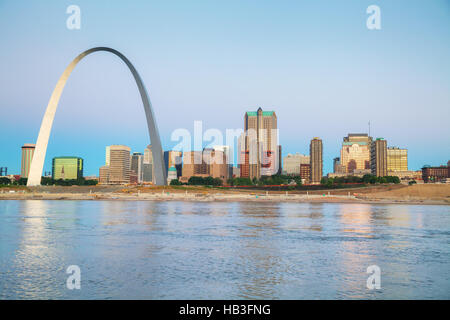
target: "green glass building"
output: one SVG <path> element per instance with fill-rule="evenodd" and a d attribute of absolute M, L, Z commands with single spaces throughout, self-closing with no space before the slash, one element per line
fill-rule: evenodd
<path fill-rule="evenodd" d="M 83 159 L 78 157 L 71 157 L 57 157 L 53 158 L 52 165 L 52 178 L 56 180 L 62 179 L 64 180 L 79 179 L 83 177 Z"/>

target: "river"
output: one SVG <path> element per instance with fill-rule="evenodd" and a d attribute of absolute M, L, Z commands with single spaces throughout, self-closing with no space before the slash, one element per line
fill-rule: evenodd
<path fill-rule="evenodd" d="M 36 200 L 0 201 L 0 299 L 450 299 L 450 206 L 438 205 L 303 203 L 249 202 L 58 201 Z M 66 282 L 70 275 L 65 271 L 72 265 L 78 266 L 80 272 L 80 289 L 68 289 Z M 367 268 L 374 265 L 379 267 L 380 289 L 369 289 Z"/>

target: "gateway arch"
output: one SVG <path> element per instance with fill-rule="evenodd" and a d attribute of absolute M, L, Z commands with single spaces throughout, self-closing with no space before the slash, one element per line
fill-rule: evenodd
<path fill-rule="evenodd" d="M 75 67 L 83 58 L 92 53 L 99 51 L 103 51 L 112 53 L 119 57 L 129 68 L 137 84 L 142 100 L 147 122 L 152 148 L 155 183 L 157 185 L 165 185 L 167 182 L 167 173 L 165 169 L 161 142 L 151 103 L 147 92 L 141 78 L 132 63 L 122 54 L 116 50 L 106 47 L 96 47 L 85 51 L 78 55 L 68 66 L 58 81 L 54 89 L 50 99 L 42 121 L 28 177 L 27 186 L 37 186 L 41 184 L 41 178 L 50 134 L 54 118 L 63 89 L 71 73 Z"/>

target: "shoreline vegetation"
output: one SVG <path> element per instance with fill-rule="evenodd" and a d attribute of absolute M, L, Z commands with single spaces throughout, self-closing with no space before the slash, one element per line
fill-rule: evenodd
<path fill-rule="evenodd" d="M 379 184 L 375 185 L 349 187 L 340 189 L 320 189 L 308 190 L 298 189 L 288 190 L 260 188 L 235 188 L 192 186 L 106 186 L 99 185 L 95 186 L 52 186 L 28 187 L 19 185 L 0 187 L 0 200 L 101 200 L 156 201 L 198 201 L 202 202 L 215 201 L 237 202 L 241 201 L 266 202 L 317 202 L 348 203 L 397 204 L 401 203 L 410 204 L 433 204 L 450 205 L 450 184 L 418 184 L 412 185 L 390 184 Z"/>

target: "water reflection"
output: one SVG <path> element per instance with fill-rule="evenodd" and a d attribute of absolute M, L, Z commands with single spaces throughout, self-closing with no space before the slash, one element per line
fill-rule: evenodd
<path fill-rule="evenodd" d="M 238 247 L 236 253 L 235 262 L 238 269 L 242 274 L 242 280 L 238 287 L 238 297 L 245 299 L 262 299 L 277 298 L 276 286 L 282 282 L 284 273 L 279 271 L 282 263 L 282 253 L 279 247 L 279 239 L 278 235 L 280 214 L 278 205 L 274 204 L 266 205 L 262 207 L 248 204 L 249 203 L 240 203 L 239 212 L 246 218 L 242 220 L 242 226 L 238 229 L 237 238 L 243 239 L 237 243 Z"/>
<path fill-rule="evenodd" d="M 32 201 L 28 200 L 20 202 L 19 211 L 21 216 L 22 226 L 20 234 L 21 238 L 12 263 L 12 270 L 14 270 L 14 277 L 11 282 L 11 291 L 25 293 L 25 298 L 36 299 L 50 297 L 58 297 L 58 290 L 54 286 L 53 277 L 58 268 L 62 268 L 62 252 L 59 252 L 55 245 L 55 239 L 50 237 L 49 230 L 54 228 L 63 226 L 67 228 L 72 228 L 74 224 L 72 219 L 64 220 L 55 222 L 52 218 L 47 215 L 49 203 L 45 201 Z"/>
<path fill-rule="evenodd" d="M 352 233 L 353 236 L 372 237 L 372 209 L 371 205 L 367 204 L 342 204 L 339 206 L 340 210 L 340 215 L 341 231 L 345 233 Z"/>
<path fill-rule="evenodd" d="M 410 298 L 450 298 L 450 206 L 371 205 L 367 204 L 203 202 L 99 201 L 0 201 L 0 298 L 46 298 L 187 299 L 261 299 Z M 79 265 L 82 271 L 82 291 L 70 291 L 65 288 L 65 268 L 72 264 Z M 367 278 L 366 268 L 373 264 L 380 266 L 382 273 L 382 291 L 370 291 L 365 287 Z"/>

